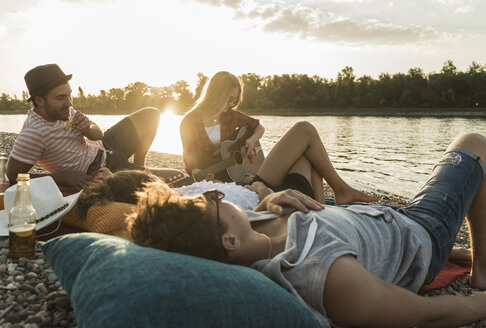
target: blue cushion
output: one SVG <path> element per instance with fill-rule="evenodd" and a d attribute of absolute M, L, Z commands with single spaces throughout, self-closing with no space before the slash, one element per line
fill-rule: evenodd
<path fill-rule="evenodd" d="M 311 312 L 294 297 L 281 287 L 256 270 L 240 266 L 230 265 L 193 257 L 142 247 L 121 238 L 93 233 L 80 233 L 62 236 L 41 244 L 42 250 L 70 298 L 79 327 L 319 327 L 319 324 Z"/>

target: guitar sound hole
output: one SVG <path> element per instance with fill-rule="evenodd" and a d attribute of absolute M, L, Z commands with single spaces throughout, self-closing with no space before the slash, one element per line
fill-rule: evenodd
<path fill-rule="evenodd" d="M 243 162 L 243 158 L 241 152 L 237 151 L 238 152 L 235 152 L 234 156 L 236 164 L 241 165 Z"/>

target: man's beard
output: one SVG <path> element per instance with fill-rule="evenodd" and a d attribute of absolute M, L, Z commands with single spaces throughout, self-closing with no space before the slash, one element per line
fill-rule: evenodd
<path fill-rule="evenodd" d="M 48 116 L 51 120 L 57 120 L 66 121 L 69 119 L 69 115 L 68 117 L 62 117 L 58 110 L 55 109 L 48 104 L 48 102 L 46 102 L 45 105 L 45 111 Z"/>

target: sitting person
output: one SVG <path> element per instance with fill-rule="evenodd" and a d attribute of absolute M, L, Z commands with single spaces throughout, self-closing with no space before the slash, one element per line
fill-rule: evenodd
<path fill-rule="evenodd" d="M 486 293 L 469 297 L 457 296 L 422 297 L 416 294 L 421 286 L 432 281 L 447 261 L 463 219 L 467 218 L 470 231 L 473 263 L 470 278 L 471 287 L 486 290 L 486 185 L 485 178 L 486 138 L 476 134 L 465 134 L 453 141 L 435 167 L 431 178 L 408 207 L 395 209 L 375 204 L 365 204 L 346 206 L 324 206 L 298 191 L 288 190 L 269 195 L 252 211 L 245 211 L 223 200 L 224 194 L 215 190 L 196 196 L 182 196 L 161 183 L 151 183 L 139 195 L 137 210 L 131 217 L 131 232 L 133 240 L 140 245 L 230 263 L 254 267 L 280 284 L 310 308 L 324 326 L 357 326 L 411 327 L 417 326 L 452 327 L 486 319 Z M 287 205 L 298 210 L 289 214 L 284 209 Z M 250 224 L 248 217 L 264 219 Z"/>
<path fill-rule="evenodd" d="M 250 161 L 255 154 L 254 145 L 263 135 L 265 130 L 258 120 L 236 110 L 242 99 L 243 89 L 243 84 L 241 80 L 229 72 L 222 71 L 215 74 L 207 83 L 201 96 L 192 110 L 185 115 L 180 126 L 180 133 L 183 146 L 183 158 L 188 174 L 193 174 L 221 161 L 220 149 L 222 141 L 235 139 L 236 130 L 245 126 L 250 130 L 251 134 L 245 141 L 246 152 Z M 227 183 L 232 181 L 228 174 L 224 171 L 214 172 L 217 179 Z"/>
<path fill-rule="evenodd" d="M 90 179 L 91 170 L 106 166 L 112 171 L 123 169 L 144 169 L 146 155 L 156 134 L 161 113 L 155 108 L 143 108 L 126 117 L 105 132 L 85 115 L 73 108 L 71 88 L 68 82 L 73 75 L 66 75 L 55 63 L 35 67 L 25 74 L 25 79 L 30 95 L 28 101 L 32 101 L 33 107 L 29 112 L 12 150 L 7 167 L 7 174 L 11 184 L 15 184 L 18 173 L 27 173 L 36 162 L 47 171 L 59 185 L 72 187 L 76 190 L 82 189 Z M 172 176 L 181 172 L 171 169 L 157 169 L 153 168 L 152 172 L 163 177 Z M 32 178 L 46 174 L 31 174 Z M 133 163 L 127 161 L 133 154 Z"/>

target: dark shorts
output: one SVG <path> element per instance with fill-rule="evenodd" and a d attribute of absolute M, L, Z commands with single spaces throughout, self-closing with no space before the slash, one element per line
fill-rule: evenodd
<path fill-rule="evenodd" d="M 432 176 L 412 201 L 408 207 L 398 209 L 399 212 L 403 213 L 424 227 L 429 233 L 432 243 L 432 256 L 430 266 L 424 284 L 430 283 L 436 276 L 447 262 L 449 258 L 463 220 L 466 215 L 486 173 L 486 166 L 481 158 L 468 150 L 459 147 L 445 153 L 433 170 Z"/>
<path fill-rule="evenodd" d="M 105 148 L 110 151 L 107 154 L 106 167 L 114 172 L 125 169 L 139 169 L 144 170 L 144 167 L 131 163 L 128 159 L 140 148 L 141 142 L 138 137 L 136 130 L 131 120 L 127 116 L 120 121 L 105 132 L 102 141 Z"/>
<path fill-rule="evenodd" d="M 257 181 L 264 183 L 268 187 L 275 191 L 280 191 L 288 189 L 292 189 L 297 190 L 310 197 L 314 199 L 314 193 L 311 185 L 309 181 L 302 175 L 298 173 L 290 173 L 285 176 L 282 185 L 278 186 L 271 186 L 259 176 L 257 174 L 254 178 L 250 183 L 250 184 Z"/>

